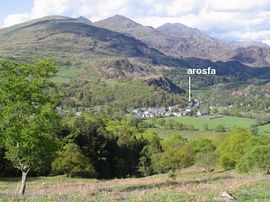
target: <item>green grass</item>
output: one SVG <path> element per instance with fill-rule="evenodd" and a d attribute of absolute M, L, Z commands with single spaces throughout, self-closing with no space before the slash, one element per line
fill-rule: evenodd
<path fill-rule="evenodd" d="M 202 118 L 198 117 L 184 116 L 182 117 L 171 117 L 161 118 L 159 119 L 171 120 L 173 120 L 172 119 L 185 125 L 189 125 L 190 124 L 194 125 L 195 129 L 194 131 L 188 130 L 167 129 L 163 126 L 157 125 L 159 124 L 153 124 L 157 127 L 156 128 L 152 128 L 151 130 L 157 133 L 161 138 L 165 139 L 171 135 L 175 134 L 179 134 L 183 137 L 190 139 L 202 138 L 209 138 L 211 139 L 216 137 L 219 135 L 226 135 L 226 131 L 225 133 L 220 132 L 216 132 L 215 129 L 218 125 L 220 125 L 224 126 L 227 131 L 229 131 L 234 127 L 239 127 L 248 128 L 252 125 L 256 124 L 256 121 L 254 119 L 246 118 L 239 117 L 225 116 L 219 118 L 211 119 Z M 266 125 L 259 126 L 259 130 L 260 134 L 266 134 L 270 135 L 270 124 L 266 124 Z M 208 125 L 209 131 L 204 131 L 204 125 L 206 124 Z M 147 122 L 153 123 L 153 119 L 148 119 Z"/>
<path fill-rule="evenodd" d="M 201 117 L 194 117 L 188 116 L 185 116 L 181 117 L 167 117 L 163 119 L 169 120 L 172 119 L 178 122 L 180 122 L 184 124 L 193 124 L 196 129 L 203 130 L 205 124 L 208 124 L 208 126 L 210 130 L 214 130 L 218 125 L 222 125 L 227 129 L 231 129 L 234 127 L 242 127 L 247 128 L 251 126 L 252 125 L 256 124 L 255 120 L 254 119 L 238 117 L 229 116 L 225 116 L 218 118 L 212 119 L 208 119 Z"/>
<path fill-rule="evenodd" d="M 260 131 L 266 134 L 270 134 L 270 123 L 260 126 L 259 127 L 259 131 Z"/>
<path fill-rule="evenodd" d="M 56 77 L 55 76 L 54 81 L 59 82 L 68 82 L 72 80 L 70 79 L 76 79 L 76 78 L 79 74 L 80 70 L 77 68 L 64 67 L 60 67 L 56 70 L 58 70 Z"/>
<path fill-rule="evenodd" d="M 228 171 L 218 170 L 213 173 L 204 173 L 201 168 L 193 167 L 177 171 L 177 180 L 170 180 L 167 174 L 161 174 L 143 178 L 114 179 L 110 180 L 101 180 L 74 178 L 69 178 L 64 176 L 48 177 L 43 177 L 29 178 L 26 190 L 26 195 L 22 197 L 15 194 L 16 189 L 20 178 L 0 178 L 0 201 L 31 201 L 35 202 L 56 201 L 77 202 L 90 201 L 105 202 L 109 201 L 142 202 L 155 201 L 159 202 L 188 201 L 202 202 L 211 201 L 222 201 L 221 192 L 225 191 L 230 193 L 240 201 L 267 201 L 270 196 L 270 188 L 269 190 L 270 177 L 259 173 L 243 174 L 239 174 L 232 171 Z"/>

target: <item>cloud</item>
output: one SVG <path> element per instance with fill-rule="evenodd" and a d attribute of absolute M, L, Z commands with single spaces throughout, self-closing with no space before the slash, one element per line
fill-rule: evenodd
<path fill-rule="evenodd" d="M 118 14 L 127 16 L 145 25 L 150 25 L 156 27 L 168 22 L 174 23 L 178 22 L 192 27 L 196 27 L 201 30 L 213 36 L 226 39 L 270 41 L 270 1 L 268 0 L 206 0 L 117 0 L 33 0 L 33 6 L 29 13 L 18 13 L 8 15 L 4 20 L 4 26 L 9 26 L 29 20 L 50 15 L 65 15 L 73 17 L 77 17 L 82 15 L 94 21 L 106 18 Z"/>
<path fill-rule="evenodd" d="M 21 13 L 17 14 L 12 14 L 7 16 L 4 20 L 4 27 L 6 27 L 16 24 L 24 22 L 30 19 L 31 19 L 29 14 L 27 13 Z"/>
<path fill-rule="evenodd" d="M 69 9 L 70 5 L 70 1 L 68 0 L 56 0 L 58 1 L 52 0 L 34 0 L 33 5 L 31 12 L 27 13 L 9 14 L 4 20 L 4 27 L 12 26 L 12 25 L 20 23 L 34 19 L 50 15 L 55 15 L 55 14 L 59 15 L 63 15 Z"/>

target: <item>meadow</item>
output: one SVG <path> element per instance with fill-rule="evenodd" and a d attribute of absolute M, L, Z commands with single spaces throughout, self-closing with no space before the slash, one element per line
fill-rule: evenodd
<path fill-rule="evenodd" d="M 268 201 L 270 197 L 270 191 L 269 187 L 270 179 L 270 175 L 257 174 L 239 174 L 232 171 L 228 171 L 218 170 L 212 173 L 205 173 L 202 169 L 194 167 L 183 169 L 176 172 L 177 176 L 176 179 L 170 179 L 167 174 L 162 174 L 141 178 L 116 179 L 108 180 L 85 179 L 79 178 L 71 178 L 63 176 L 30 178 L 29 181 L 26 195 L 22 197 L 14 194 L 18 185 L 19 178 L 1 178 L 0 185 L 0 201 L 32 201 L 36 202 L 59 201 L 67 201 L 81 202 L 85 201 L 112 202 L 116 201 L 137 202 L 158 201 L 156 202 L 177 201 L 196 201 L 200 202 L 209 201 L 223 201 L 224 199 L 220 194 L 225 191 L 229 193 L 239 201 Z"/>
<path fill-rule="evenodd" d="M 159 118 L 162 119 L 169 120 L 173 120 L 180 123 L 188 125 L 188 124 L 192 124 L 195 128 L 196 130 L 203 131 L 206 124 L 208 125 L 209 130 L 215 130 L 215 128 L 219 125 L 220 125 L 224 126 L 226 130 L 230 130 L 235 127 L 239 127 L 248 128 L 253 125 L 256 125 L 256 121 L 254 119 L 248 118 L 229 116 L 224 116 L 216 118 L 210 119 L 203 117 L 181 116 L 183 117 L 171 117 Z M 261 133 L 265 133 L 269 131 L 270 131 L 270 124 L 267 124 L 259 126 L 259 130 Z M 155 123 L 156 128 L 164 129 L 166 128 Z M 153 119 L 148 119 L 147 121 L 151 123 L 153 123 Z M 167 132 L 168 134 L 168 129 Z"/>

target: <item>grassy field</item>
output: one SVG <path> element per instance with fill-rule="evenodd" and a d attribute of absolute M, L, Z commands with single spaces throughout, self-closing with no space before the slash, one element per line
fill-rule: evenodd
<path fill-rule="evenodd" d="M 238 174 L 232 171 L 218 171 L 210 174 L 204 173 L 200 168 L 189 168 L 177 172 L 177 176 L 176 180 L 169 179 L 167 174 L 151 176 L 152 177 L 105 180 L 100 180 L 73 178 L 68 178 L 63 176 L 30 178 L 28 184 L 25 197 L 16 196 L 14 192 L 17 188 L 19 179 L 11 178 L 2 178 L 0 182 L 0 201 L 38 201 L 42 202 L 53 201 L 73 201 L 77 202 L 90 201 L 106 202 L 115 201 L 137 202 L 150 201 L 160 202 L 173 201 L 196 201 L 200 202 L 209 201 L 222 201 L 221 193 L 225 191 L 232 194 L 238 201 L 256 201 L 265 202 L 269 201 L 270 195 L 270 191 L 269 187 L 270 181 L 270 176 L 259 174 L 249 174 L 251 175 Z"/>
<path fill-rule="evenodd" d="M 268 124 L 264 124 L 266 125 L 259 126 L 260 131 L 264 132 L 262 133 L 270 134 L 270 123 Z"/>
<path fill-rule="evenodd" d="M 70 68 L 64 67 L 60 67 L 57 69 L 58 71 L 55 78 L 54 77 L 54 81 L 62 83 L 60 82 L 69 82 L 73 79 L 76 79 L 76 75 L 77 77 L 79 73 L 77 72 L 79 71 L 78 68 Z"/>
<path fill-rule="evenodd" d="M 196 130 L 203 131 L 204 125 L 207 124 L 209 129 L 210 130 L 214 130 L 218 125 L 222 125 L 223 126 L 228 130 L 232 129 L 234 127 L 239 127 L 248 128 L 252 125 L 254 125 L 257 123 L 254 119 L 238 117 L 228 116 L 218 117 L 220 118 L 209 119 L 201 117 L 182 116 L 184 117 L 170 117 L 162 118 L 168 120 L 172 119 L 183 124 L 193 124 Z M 259 126 L 259 130 L 262 132 L 266 132 L 270 131 L 270 124 L 265 124 L 267 125 Z M 164 127 L 157 125 L 155 125 L 159 128 L 164 128 Z M 152 122 L 152 118 L 146 121 Z"/>

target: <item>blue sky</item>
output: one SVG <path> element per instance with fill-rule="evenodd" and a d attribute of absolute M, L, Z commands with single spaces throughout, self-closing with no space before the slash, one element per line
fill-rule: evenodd
<path fill-rule="evenodd" d="M 22 13 L 29 12 L 31 9 L 33 1 L 31 0 L 12 0 L 4 1 L 6 0 L 1 0 L 0 3 L 1 12 L 0 13 L 0 25 L 3 24 L 3 20 L 10 14 L 15 13 Z"/>
<path fill-rule="evenodd" d="M 175 23 L 179 22 L 191 27 L 195 27 L 215 37 L 231 40 L 243 40 L 248 41 L 255 40 L 264 42 L 270 44 L 270 0 L 0 0 L 0 27 L 6 27 L 33 19 L 50 15 L 61 15 L 73 17 L 84 16 L 93 21 L 103 19 L 118 14 L 128 17 L 144 25 L 149 25 L 155 27 L 159 26 L 167 22 Z"/>

